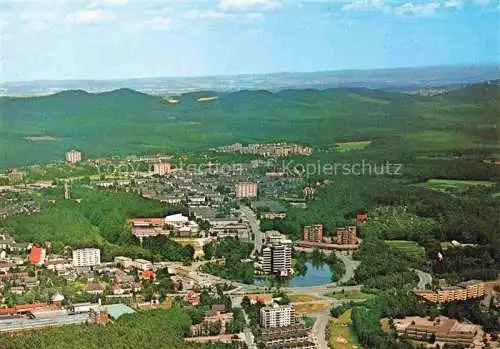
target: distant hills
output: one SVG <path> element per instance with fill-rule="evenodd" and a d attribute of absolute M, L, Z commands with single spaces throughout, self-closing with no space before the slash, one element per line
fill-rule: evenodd
<path fill-rule="evenodd" d="M 316 149 L 329 150 L 336 142 L 366 140 L 372 141 L 370 146 L 358 152 L 359 156 L 389 159 L 399 159 L 408 155 L 458 151 L 498 154 L 498 128 L 499 86 L 495 82 L 470 85 L 434 96 L 411 95 L 399 92 L 358 88 L 284 90 L 277 92 L 262 90 L 246 90 L 234 92 L 207 91 L 186 93 L 175 97 L 178 102 L 171 105 L 165 98 L 142 93 L 129 89 L 120 89 L 109 92 L 94 94 L 79 90 L 65 91 L 42 97 L 0 97 L 0 167 L 15 166 L 38 163 L 62 158 L 65 151 L 76 146 L 88 156 L 108 156 L 114 154 L 203 151 L 211 147 L 237 142 L 263 142 L 286 141 L 313 145 Z M 200 98 L 219 97 L 200 102 Z"/>
<path fill-rule="evenodd" d="M 222 91 L 231 91 L 260 89 L 274 91 L 286 89 L 303 89 L 307 88 L 322 89 L 345 87 L 358 87 L 402 91 L 416 91 L 427 88 L 456 88 L 467 84 L 500 78 L 499 66 L 480 66 L 458 67 L 452 66 L 416 68 L 383 69 L 375 70 L 353 70 L 299 73 L 284 73 L 245 75 L 193 77 L 124 79 L 120 80 L 80 80 L 12 82 L 0 83 L 0 96 L 30 96 L 51 94 L 65 90 L 81 89 L 90 92 L 100 92 L 124 88 L 130 88 L 134 90 L 150 94 L 163 96 L 203 90 Z"/>

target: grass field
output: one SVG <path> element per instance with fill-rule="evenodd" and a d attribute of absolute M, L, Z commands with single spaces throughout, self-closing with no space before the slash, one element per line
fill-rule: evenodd
<path fill-rule="evenodd" d="M 310 302 L 321 301 L 321 298 L 315 296 L 309 295 L 290 295 L 289 297 L 291 302 L 293 303 L 300 302 Z"/>
<path fill-rule="evenodd" d="M 57 138 L 52 136 L 27 136 L 22 138 L 32 141 L 50 141 L 57 140 Z"/>
<path fill-rule="evenodd" d="M 335 152 L 344 152 L 354 150 L 360 150 L 365 148 L 371 144 L 371 141 L 356 141 L 352 142 L 337 142 L 334 148 Z"/>
<path fill-rule="evenodd" d="M 338 299 L 344 299 L 363 300 L 363 299 L 367 300 L 371 299 L 375 297 L 375 295 L 367 293 L 364 293 L 360 291 L 347 291 L 343 292 L 338 292 L 328 293 L 324 295 L 326 296 Z"/>
<path fill-rule="evenodd" d="M 331 308 L 331 307 L 330 303 L 326 302 L 305 303 L 298 303 L 294 304 L 296 314 L 305 314 L 318 312 L 323 311 L 325 311 Z"/>
<path fill-rule="evenodd" d="M 418 245 L 418 243 L 414 241 L 400 240 L 385 240 L 386 243 L 392 247 L 400 251 L 404 252 L 408 254 L 411 254 L 417 257 L 425 257 L 425 251 L 424 247 Z"/>
<path fill-rule="evenodd" d="M 349 309 L 340 316 L 339 318 L 331 320 L 329 326 L 329 335 L 328 339 L 329 347 L 333 349 L 354 349 L 359 348 L 359 343 L 355 334 L 351 326 L 352 323 L 351 318 L 351 310 Z"/>
<path fill-rule="evenodd" d="M 465 189 L 470 186 L 492 186 L 495 184 L 489 181 L 473 180 L 464 180 L 442 179 L 430 179 L 421 185 L 425 186 L 430 189 L 434 190 L 457 189 L 463 188 Z"/>

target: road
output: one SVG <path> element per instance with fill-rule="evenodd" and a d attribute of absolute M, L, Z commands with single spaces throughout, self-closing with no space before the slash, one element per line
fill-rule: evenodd
<path fill-rule="evenodd" d="M 316 320 L 313 326 L 313 333 L 317 340 L 318 345 L 319 349 L 330 349 L 326 340 L 326 327 L 328 323 L 330 318 L 329 311 L 326 311 L 317 313 L 309 314 L 307 315 L 310 316 L 316 317 Z"/>
<path fill-rule="evenodd" d="M 253 349 L 257 348 L 254 342 L 254 336 L 249 327 L 249 323 L 250 323 L 248 316 L 244 310 L 242 308 L 245 319 L 247 325 L 244 330 L 243 334 L 246 342 L 248 346 L 248 349 Z"/>
<path fill-rule="evenodd" d="M 428 273 L 418 269 L 411 269 L 416 272 L 419 278 L 419 281 L 417 287 L 420 290 L 424 290 L 426 289 L 426 285 L 431 285 L 432 283 L 432 275 Z"/>
<path fill-rule="evenodd" d="M 254 235 L 254 252 L 260 252 L 262 247 L 262 241 L 264 237 L 263 233 L 260 229 L 260 223 L 257 218 L 254 212 L 246 205 L 240 204 L 240 210 L 245 217 L 248 221 L 250 225 L 251 230 Z"/>

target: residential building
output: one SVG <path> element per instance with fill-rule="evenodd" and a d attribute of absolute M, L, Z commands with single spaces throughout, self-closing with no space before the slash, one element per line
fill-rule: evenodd
<path fill-rule="evenodd" d="M 143 270 L 143 271 L 153 269 L 153 263 L 147 260 L 141 259 L 136 259 L 134 262 L 134 266 L 136 269 Z"/>
<path fill-rule="evenodd" d="M 287 274 L 291 269 L 291 259 L 292 251 L 291 247 L 281 244 L 273 244 L 265 247 L 262 252 L 263 260 L 262 266 L 265 273 L 283 273 Z"/>
<path fill-rule="evenodd" d="M 303 238 L 304 241 L 321 242 L 322 242 L 323 238 L 323 225 L 321 224 L 313 224 L 315 225 L 306 226 L 304 227 Z"/>
<path fill-rule="evenodd" d="M 250 198 L 257 197 L 257 190 L 258 188 L 257 183 L 251 182 L 240 182 L 235 185 L 235 188 L 236 198 Z"/>
<path fill-rule="evenodd" d="M 71 163 L 69 164 L 74 164 L 81 161 L 82 159 L 82 155 L 80 151 L 74 150 L 73 150 L 66 152 L 65 155 L 66 162 Z"/>
<path fill-rule="evenodd" d="M 13 182 L 17 182 L 22 181 L 24 177 L 23 173 L 18 170 L 17 168 L 12 168 L 8 175 L 9 181 Z"/>
<path fill-rule="evenodd" d="M 131 258 L 123 256 L 116 256 L 114 259 L 114 261 L 117 265 L 122 267 L 126 269 L 130 268 L 134 266 L 134 262 Z"/>
<path fill-rule="evenodd" d="M 82 249 L 73 250 L 72 254 L 73 258 L 73 265 L 77 267 L 92 266 L 98 265 L 101 263 L 100 258 L 100 250 L 95 248 L 86 248 Z"/>
<path fill-rule="evenodd" d="M 171 165 L 170 163 L 156 162 L 153 166 L 153 173 L 156 175 L 164 176 L 163 175 L 171 173 Z"/>
<path fill-rule="evenodd" d="M 261 214 L 263 218 L 274 220 L 272 219 L 282 219 L 286 218 L 287 214 L 288 213 L 282 212 L 265 212 Z"/>
<path fill-rule="evenodd" d="M 336 237 L 334 238 L 335 242 L 336 243 L 342 245 L 354 245 L 358 243 L 356 232 L 356 227 L 354 226 L 348 226 L 346 227 L 338 228 Z"/>
<path fill-rule="evenodd" d="M 439 317 L 432 320 L 420 317 L 408 317 L 396 320 L 395 325 L 397 333 L 402 336 L 412 339 L 423 341 L 435 340 L 437 342 L 456 344 L 460 344 L 468 346 L 482 337 L 482 331 L 480 325 L 462 323 L 455 319 L 451 319 L 440 315 Z"/>
<path fill-rule="evenodd" d="M 420 297 L 426 301 L 436 303 L 443 303 L 455 301 L 461 301 L 485 296 L 485 285 L 483 281 L 475 280 L 470 280 L 465 282 L 460 283 L 456 286 L 444 287 L 434 290 L 413 291 L 415 294 Z"/>
<path fill-rule="evenodd" d="M 102 294 L 104 291 L 100 283 L 98 282 L 93 282 L 95 283 L 91 283 L 87 284 L 86 292 L 92 294 Z"/>
<path fill-rule="evenodd" d="M 267 328 L 278 327 L 282 327 L 289 326 L 295 323 L 295 311 L 293 305 L 273 305 L 261 308 L 260 313 L 260 323 L 262 327 Z"/>
<path fill-rule="evenodd" d="M 39 265 L 43 265 L 45 261 L 46 255 L 46 251 L 44 248 L 38 247 L 32 247 L 29 256 L 29 262 L 32 264 Z"/>

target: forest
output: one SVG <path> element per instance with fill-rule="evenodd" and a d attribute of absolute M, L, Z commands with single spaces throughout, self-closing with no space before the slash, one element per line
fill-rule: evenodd
<path fill-rule="evenodd" d="M 183 339 L 189 328 L 191 320 L 186 310 L 175 307 L 170 310 L 156 310 L 124 315 L 116 321 L 105 326 L 93 325 L 81 325 L 69 326 L 30 333 L 22 336 L 0 337 L 2 349 L 23 349 L 40 348 L 63 349 L 95 349 L 110 348 L 117 349 L 140 348 L 154 348 L 169 349 L 174 348 L 197 349 L 237 349 L 236 345 L 199 345 L 186 343 Z"/>

